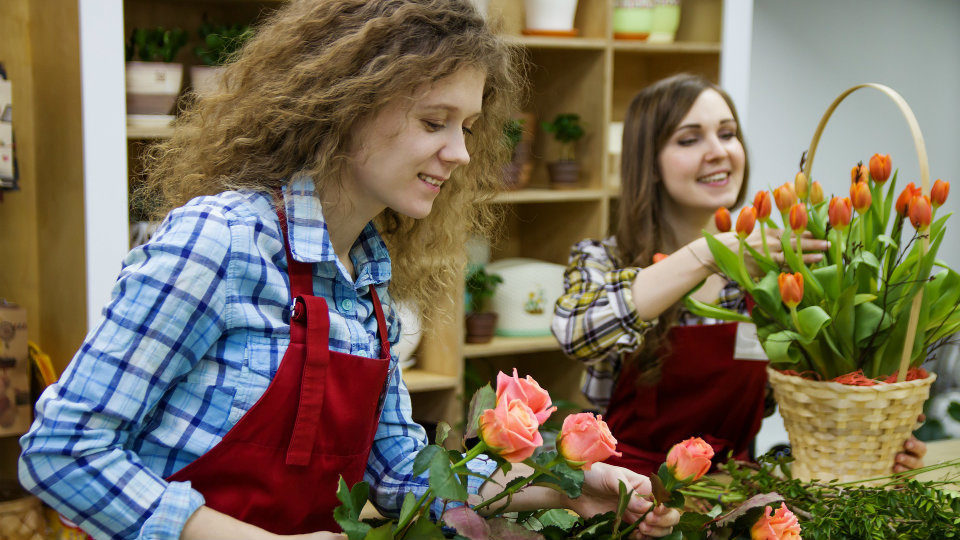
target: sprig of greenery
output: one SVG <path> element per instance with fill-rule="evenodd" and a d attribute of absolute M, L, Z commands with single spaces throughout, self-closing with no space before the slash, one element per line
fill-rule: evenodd
<path fill-rule="evenodd" d="M 149 62 L 173 62 L 178 51 L 186 44 L 187 38 L 186 33 L 180 28 L 167 29 L 159 26 L 154 28 L 145 29 L 137 28 L 133 29 L 130 39 L 126 44 L 126 60 L 131 61 L 137 58 L 142 61 Z"/>
<path fill-rule="evenodd" d="M 235 52 L 239 50 L 242 46 L 254 33 L 250 26 L 240 24 L 228 25 L 212 22 L 205 19 L 197 32 L 203 42 L 203 46 L 194 48 L 194 52 L 205 65 L 212 66 L 218 66 L 227 63 Z"/>

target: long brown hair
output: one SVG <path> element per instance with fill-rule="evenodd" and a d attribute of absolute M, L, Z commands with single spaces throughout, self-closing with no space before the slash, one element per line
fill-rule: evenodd
<path fill-rule="evenodd" d="M 673 245 L 672 231 L 664 221 L 662 199 L 666 196 L 659 164 L 659 155 L 680 123 L 703 91 L 711 89 L 719 93 L 728 105 L 738 126 L 736 136 L 743 146 L 745 155 L 744 178 L 734 206 L 739 206 L 746 196 L 749 173 L 749 163 L 735 105 L 727 93 L 714 83 L 698 75 L 682 73 L 661 80 L 640 91 L 630 103 L 624 123 L 621 166 L 621 191 L 618 220 L 615 236 L 621 265 L 644 267 L 649 266 L 655 253 L 664 252 L 667 245 Z M 666 334 L 679 317 L 679 303 L 661 314 L 658 325 L 646 334 L 642 347 L 627 359 L 647 365 L 642 371 L 656 378 L 658 370 L 649 370 L 666 341 Z"/>
<path fill-rule="evenodd" d="M 311 176 L 321 197 L 334 194 L 348 160 L 352 129 L 396 99 L 412 98 L 416 90 L 469 66 L 486 72 L 482 115 L 472 128 L 470 165 L 458 168 L 438 196 L 430 216 L 416 221 L 387 209 L 376 221 L 394 259 L 390 289 L 394 298 L 414 300 L 429 316 L 431 307 L 461 275 L 465 260 L 464 247 L 468 233 L 485 233 L 497 222 L 494 206 L 478 203 L 493 196 L 502 181 L 502 164 L 509 160 L 501 128 L 514 110 L 523 81 L 518 49 L 494 34 L 469 0 L 292 0 L 266 19 L 224 72 L 218 92 L 195 98 L 179 117 L 172 137 L 150 151 L 146 182 L 136 195 L 152 200 L 159 216 L 199 195 L 239 189 L 274 192 L 300 172 Z"/>

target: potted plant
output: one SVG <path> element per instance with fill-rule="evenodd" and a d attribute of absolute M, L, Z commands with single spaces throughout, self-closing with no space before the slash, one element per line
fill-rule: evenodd
<path fill-rule="evenodd" d="M 558 160 L 547 163 L 551 187 L 558 188 L 565 188 L 574 187 L 579 179 L 580 165 L 576 158 L 575 145 L 584 136 L 584 130 L 580 123 L 580 115 L 573 113 L 561 113 L 556 116 L 552 122 L 542 122 L 542 127 L 547 133 L 552 133 L 556 141 L 560 143 L 560 154 Z"/>
<path fill-rule="evenodd" d="M 706 238 L 719 270 L 737 282 L 756 301 L 749 318 L 687 297 L 687 306 L 698 314 L 756 324 L 758 338 L 770 361 L 768 372 L 797 461 L 793 471 L 801 478 L 852 480 L 880 476 L 891 469 L 895 455 L 913 429 L 935 376 L 918 368 L 928 355 L 960 329 L 960 275 L 936 259 L 937 249 L 944 239 L 947 216 L 937 216 L 937 209 L 946 200 L 950 184 L 939 180 L 930 187 L 925 153 L 921 152 L 921 188 L 911 183 L 898 194 L 889 156 L 874 155 L 867 166 L 860 163 L 852 169 L 850 196 L 825 199 L 818 183 L 808 182 L 816 145 L 832 111 L 851 91 L 866 87 L 881 90 L 896 102 L 910 125 L 918 150 L 924 147 L 914 116 L 899 94 L 878 84 L 857 85 L 838 97 L 821 121 L 797 179 L 774 190 L 772 197 L 780 211 L 784 230 L 782 246 L 786 272 L 771 256 L 769 245 L 755 251 L 743 241 L 756 224 L 772 226 L 770 193 L 762 190 L 737 219 L 736 230 L 741 240 L 738 254 L 705 232 Z M 803 263 L 803 231 L 832 243 L 821 262 Z M 765 274 L 757 280 L 746 270 L 744 254 L 747 250 Z"/>
<path fill-rule="evenodd" d="M 553 36 L 558 37 L 576 36 L 578 32 L 574 27 L 574 21 L 578 4 L 577 0 L 525 0 L 525 27 L 522 33 L 529 35 Z"/>
<path fill-rule="evenodd" d="M 192 66 L 190 70 L 191 84 L 195 93 L 199 95 L 208 94 L 215 89 L 224 64 L 228 62 L 231 58 L 253 34 L 252 28 L 248 25 L 239 24 L 227 25 L 211 22 L 205 19 L 198 30 L 198 34 L 204 45 L 194 48 L 194 52 L 203 65 Z"/>
<path fill-rule="evenodd" d="M 126 73 L 127 113 L 133 115 L 167 115 L 173 107 L 182 84 L 183 65 L 174 61 L 178 52 L 186 43 L 186 35 L 182 29 L 166 29 L 161 27 L 146 29 L 134 28 L 126 45 Z"/>
<path fill-rule="evenodd" d="M 470 343 L 485 343 L 490 341 L 493 337 L 497 321 L 497 313 L 487 310 L 487 303 L 494 293 L 496 288 L 502 281 L 502 277 L 494 273 L 487 273 L 483 266 L 479 265 L 467 274 L 465 285 L 467 297 L 466 332 L 465 342 Z"/>
<path fill-rule="evenodd" d="M 509 190 L 521 189 L 529 183 L 532 166 L 530 158 L 532 146 L 532 132 L 525 127 L 534 121 L 532 115 L 527 112 L 517 117 L 509 119 L 505 125 L 503 131 L 505 143 L 511 150 L 511 161 L 505 166 L 504 175 L 505 188 Z"/>

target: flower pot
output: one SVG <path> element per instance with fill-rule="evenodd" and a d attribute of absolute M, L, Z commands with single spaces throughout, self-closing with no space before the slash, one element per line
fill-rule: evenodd
<path fill-rule="evenodd" d="M 190 69 L 190 82 L 194 92 L 198 96 L 210 95 L 218 88 L 219 80 L 223 70 L 223 66 L 192 66 Z"/>
<path fill-rule="evenodd" d="M 652 43 L 673 43 L 679 24 L 681 7 L 680 6 L 680 0 L 655 0 L 655 4 L 652 10 L 650 33 L 648 41 Z"/>
<path fill-rule="evenodd" d="M 579 162 L 575 160 L 558 160 L 560 161 L 549 162 L 547 165 L 550 183 L 550 188 L 561 189 L 568 189 L 578 187 L 580 167 Z"/>
<path fill-rule="evenodd" d="M 535 119 L 531 113 L 524 113 L 517 117 L 523 121 L 523 128 L 521 139 L 513 153 L 511 161 L 504 168 L 504 187 L 508 190 L 522 189 L 529 183 L 533 166 L 531 158 L 533 142 Z"/>
<path fill-rule="evenodd" d="M 531 34 L 560 35 L 575 35 L 574 22 L 578 0 L 524 0 L 526 19 L 524 33 Z"/>
<path fill-rule="evenodd" d="M 144 62 L 131 61 L 126 63 L 126 94 L 127 114 L 134 115 L 166 115 L 172 111 L 181 88 L 183 71 L 183 65 L 178 63 Z"/>
<path fill-rule="evenodd" d="M 613 17 L 613 30 L 615 39 L 634 40 L 646 40 L 650 33 L 652 25 L 654 4 L 653 0 L 616 0 L 614 4 Z"/>
<path fill-rule="evenodd" d="M 936 375 L 931 373 L 927 378 L 888 384 L 883 383 L 873 386 L 853 386 L 832 382 L 815 381 L 782 373 L 769 367 L 767 373 L 790 440 L 792 453 L 796 460 L 792 467 L 793 477 L 806 481 L 811 479 L 849 481 L 862 480 L 891 474 L 896 454 L 902 449 L 903 443 L 917 426 L 917 421 Z"/>
<path fill-rule="evenodd" d="M 497 322 L 497 313 L 493 312 L 482 312 L 480 313 L 470 313 L 465 316 L 466 334 L 465 339 L 466 343 L 486 343 L 492 340 Z"/>

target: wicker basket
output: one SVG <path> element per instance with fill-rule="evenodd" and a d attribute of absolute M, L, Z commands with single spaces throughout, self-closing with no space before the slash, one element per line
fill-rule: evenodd
<path fill-rule="evenodd" d="M 924 379 L 872 386 L 853 386 L 832 382 L 814 381 L 791 375 L 787 375 L 768 367 L 767 372 L 788 433 L 795 461 L 793 467 L 794 477 L 807 481 L 812 479 L 848 481 L 862 480 L 888 475 L 892 472 L 895 456 L 902 448 L 903 443 L 917 426 L 917 421 L 936 375 L 932 374 Z"/>
<path fill-rule="evenodd" d="M 19 498 L 0 502 L 0 540 L 43 540 L 47 538 L 46 531 L 46 524 L 39 499 L 32 496 L 26 496 Z"/>

